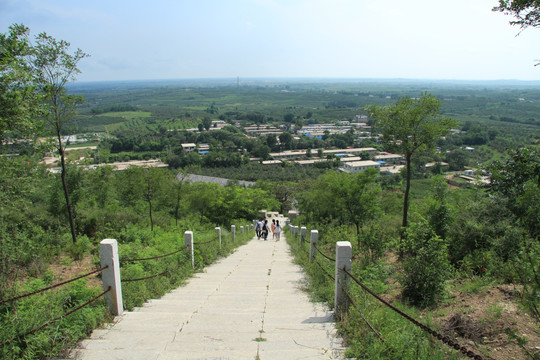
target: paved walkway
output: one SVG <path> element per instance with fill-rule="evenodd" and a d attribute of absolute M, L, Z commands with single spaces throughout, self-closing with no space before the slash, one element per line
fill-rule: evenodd
<path fill-rule="evenodd" d="M 83 341 L 73 353 L 73 358 L 85 360 L 114 360 L 219 359 L 280 359 L 343 359 L 343 351 L 333 323 L 333 314 L 320 304 L 310 302 L 306 293 L 302 291 L 304 276 L 300 267 L 293 264 L 285 238 L 278 242 L 255 239 L 237 249 L 232 255 L 206 268 L 204 272 L 196 274 L 188 283 L 157 300 L 151 300 L 142 307 L 123 314 L 110 328 L 95 330 L 89 339 Z"/>

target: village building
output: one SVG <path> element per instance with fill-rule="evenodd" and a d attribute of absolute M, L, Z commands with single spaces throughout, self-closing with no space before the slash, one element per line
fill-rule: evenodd
<path fill-rule="evenodd" d="M 194 143 L 185 143 L 181 144 L 183 151 L 187 152 L 191 152 L 196 150 L 196 144 Z"/>
<path fill-rule="evenodd" d="M 385 163 L 383 164 L 398 164 L 404 161 L 404 156 L 397 154 L 383 153 L 378 155 L 374 156 L 373 160 L 376 161 L 380 161 Z"/>
<path fill-rule="evenodd" d="M 368 169 L 373 168 L 378 170 L 379 172 L 380 168 L 380 164 L 374 161 L 368 160 L 363 160 L 365 161 L 348 162 L 344 164 L 342 168 L 340 168 L 342 171 L 350 173 L 355 173 L 362 172 Z"/>
<path fill-rule="evenodd" d="M 313 166 L 314 164 L 322 162 L 326 162 L 329 160 L 325 159 L 311 159 L 309 160 L 298 160 L 294 162 L 296 164 L 303 167 Z"/>

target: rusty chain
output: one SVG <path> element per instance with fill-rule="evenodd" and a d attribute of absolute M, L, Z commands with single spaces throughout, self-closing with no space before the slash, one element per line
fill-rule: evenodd
<path fill-rule="evenodd" d="M 102 271 L 108 268 L 108 264 L 104 267 L 100 268 L 93 271 L 62 282 L 40 289 L 28 293 L 22 294 L 8 299 L 0 300 L 0 306 L 6 303 L 11 302 L 27 297 L 38 294 L 57 287 L 73 282 L 80 279 L 94 274 Z"/>
<path fill-rule="evenodd" d="M 314 245 L 316 246 L 314 246 L 317 252 L 330 261 L 335 262 L 336 262 L 336 259 L 332 258 L 329 256 L 325 254 L 320 250 L 319 250 L 318 246 Z"/>
<path fill-rule="evenodd" d="M 121 282 L 133 282 L 145 280 L 160 276 L 169 273 L 169 271 L 167 270 L 161 273 L 148 276 L 140 278 L 130 279 L 122 279 Z"/>
<path fill-rule="evenodd" d="M 104 296 L 108 292 L 112 290 L 110 285 L 107 290 L 104 291 L 95 297 L 89 300 L 73 309 L 66 313 L 54 319 L 47 322 L 39 327 L 27 332 L 23 334 L 19 334 L 12 339 L 0 344 L 0 349 L 7 345 L 13 342 L 14 340 L 26 337 L 26 336 L 31 335 L 58 321 L 87 306 L 93 302 Z"/>
<path fill-rule="evenodd" d="M 123 262 L 127 262 L 144 261 L 156 259 L 166 257 L 180 252 L 188 248 L 188 246 L 187 245 L 182 248 L 177 250 L 170 253 L 165 254 L 151 257 L 143 258 L 125 259 L 121 259 L 118 261 Z"/>
<path fill-rule="evenodd" d="M 357 311 L 360 316 L 366 324 L 371 330 L 383 343 L 385 342 L 381 335 L 380 334 L 369 322 L 364 316 L 362 312 L 361 312 L 352 298 L 348 291 L 343 288 L 345 294 L 352 305 Z"/>
<path fill-rule="evenodd" d="M 332 280 L 335 281 L 335 277 L 329 273 L 324 268 L 318 261 L 314 261 L 315 264 L 318 265 L 325 274 L 328 277 Z"/>
<path fill-rule="evenodd" d="M 343 269 L 344 273 L 348 275 L 351 278 L 360 286 L 366 291 L 373 296 L 382 303 L 396 312 L 400 315 L 408 320 L 445 344 L 460 352 L 470 358 L 474 358 L 476 360 L 483 360 L 483 357 L 466 348 L 465 346 L 460 346 L 459 343 L 421 323 L 397 308 L 386 301 L 358 280 L 357 278 L 344 268 Z"/>

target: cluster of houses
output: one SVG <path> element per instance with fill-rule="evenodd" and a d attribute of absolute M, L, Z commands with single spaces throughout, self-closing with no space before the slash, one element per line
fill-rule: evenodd
<path fill-rule="evenodd" d="M 353 130 L 357 133 L 371 133 L 371 126 L 364 122 L 359 122 L 339 121 L 335 124 L 311 124 L 303 126 L 297 133 L 302 136 L 313 137 L 321 139 L 326 135 L 345 134 L 351 130 Z"/>
<path fill-rule="evenodd" d="M 354 173 L 360 172 L 373 167 L 383 174 L 397 174 L 403 167 L 403 156 L 397 154 L 383 153 L 372 147 L 365 148 L 329 149 L 312 150 L 314 155 L 309 157 L 306 150 L 292 150 L 270 153 L 271 160 L 262 161 L 263 165 L 280 165 L 287 162 L 306 167 L 338 158 L 342 165 L 340 169 L 345 172 Z M 297 136 L 303 136 L 321 138 L 326 135 L 343 134 L 353 130 L 356 136 L 372 137 L 371 128 L 367 123 L 367 117 L 363 115 L 357 115 L 353 121 L 339 121 L 334 124 L 307 124 L 297 131 Z M 253 125 L 244 127 L 247 136 L 280 135 L 283 131 L 282 127 Z M 202 155 L 207 153 L 211 150 L 208 144 L 183 143 L 182 147 L 185 152 L 196 152 Z M 220 129 L 227 125 L 224 121 L 214 121 L 210 129 Z M 253 157 L 252 162 L 261 160 Z"/>
<path fill-rule="evenodd" d="M 306 150 L 293 150 L 270 154 L 274 160 L 264 161 L 262 163 L 267 165 L 280 164 L 284 161 L 292 162 L 300 166 L 312 166 L 317 163 L 329 161 L 329 159 L 338 158 L 342 165 L 340 169 L 342 171 L 352 173 L 358 173 L 370 168 L 376 169 L 382 174 L 395 174 L 405 167 L 403 155 L 380 152 L 376 149 L 372 147 L 364 148 L 352 148 L 323 150 L 318 154 L 323 156 L 313 159 L 306 159 Z M 367 154 L 370 159 L 365 159 Z"/>

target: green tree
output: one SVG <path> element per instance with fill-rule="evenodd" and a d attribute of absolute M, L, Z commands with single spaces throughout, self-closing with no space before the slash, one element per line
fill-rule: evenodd
<path fill-rule="evenodd" d="M 279 151 L 279 149 L 277 146 L 277 139 L 276 135 L 272 134 L 266 136 L 266 144 L 271 150 L 272 151 Z"/>
<path fill-rule="evenodd" d="M 429 224 L 437 236 L 441 237 L 442 239 L 446 238 L 449 228 L 451 225 L 451 215 L 448 203 L 448 194 L 449 192 L 445 177 L 439 176 L 433 178 L 431 190 L 431 195 L 425 202 L 427 208 L 426 212 L 426 216 Z"/>
<path fill-rule="evenodd" d="M 73 242 L 77 242 L 72 204 L 70 199 L 66 177 L 66 161 L 62 137 L 65 125 L 74 118 L 76 111 L 76 105 L 82 102 L 82 97 L 67 94 L 66 83 L 75 80 L 75 76 L 80 73 L 78 66 L 79 61 L 88 56 L 78 48 L 74 53 L 70 53 L 70 43 L 63 40 L 57 40 L 43 32 L 36 36 L 33 55 L 32 64 L 35 70 L 35 82 L 42 93 L 46 111 L 44 116 L 45 120 L 54 130 L 58 142 L 56 146 L 61 159 L 61 177 Z"/>
<path fill-rule="evenodd" d="M 540 26 L 540 2 L 537 0 L 499 0 L 499 6 L 493 8 L 493 11 L 498 11 L 516 18 L 517 20 L 509 22 L 513 25 L 519 25 L 523 29 L 529 26 L 536 27 Z"/>
<path fill-rule="evenodd" d="M 279 137 L 280 143 L 282 147 L 282 149 L 288 150 L 292 149 L 293 145 L 293 139 L 294 141 L 292 134 L 289 132 L 284 132 L 279 135 Z"/>
<path fill-rule="evenodd" d="M 142 171 L 143 189 L 143 199 L 147 202 L 148 206 L 148 211 L 151 228 L 151 231 L 154 231 L 154 219 L 153 215 L 154 205 L 153 201 L 160 196 L 163 188 L 167 181 L 166 176 L 166 172 L 162 169 L 155 167 L 151 167 L 147 168 L 138 168 Z"/>
<path fill-rule="evenodd" d="M 7 136 L 14 138 L 29 138 L 37 135 L 37 131 L 41 128 L 42 123 L 36 120 L 41 109 L 39 105 L 39 94 L 36 90 L 34 79 L 34 70 L 28 60 L 32 55 L 34 51 L 28 39 L 29 29 L 22 25 L 15 24 L 10 27 L 9 34 L 0 33 L 0 145 L 4 144 Z"/>
<path fill-rule="evenodd" d="M 284 115 L 284 121 L 287 123 L 293 123 L 294 121 L 294 114 L 290 113 L 288 113 Z"/>
<path fill-rule="evenodd" d="M 449 166 L 449 169 L 452 170 L 456 171 L 463 170 L 465 165 L 467 165 L 468 160 L 469 156 L 469 153 L 462 149 L 455 149 L 455 150 L 448 152 L 445 159 Z"/>
<path fill-rule="evenodd" d="M 404 276 L 403 281 L 404 289 L 403 294 L 414 303 L 423 306 L 428 306 L 436 302 L 444 292 L 445 282 L 449 275 L 450 264 L 448 259 L 448 255 L 446 243 L 441 238 L 434 234 L 432 230 L 428 224 L 424 222 L 414 223 L 407 229 L 404 244 L 404 249 L 405 255 L 403 264 Z"/>
<path fill-rule="evenodd" d="M 207 130 L 207 132 L 210 128 L 212 124 L 212 120 L 208 116 L 204 116 L 206 117 L 203 117 L 202 122 L 203 128 Z"/>
<path fill-rule="evenodd" d="M 406 228 L 408 224 L 408 216 L 411 170 L 411 162 L 416 155 L 424 151 L 433 149 L 435 142 L 442 136 L 446 135 L 455 124 L 454 120 L 440 115 L 441 102 L 431 94 L 424 93 L 418 98 L 402 97 L 392 104 L 387 106 L 371 105 L 367 109 L 375 120 L 374 126 L 382 132 L 382 139 L 388 150 L 395 151 L 404 155 L 406 163 L 406 184 L 403 205 L 402 227 Z"/>
<path fill-rule="evenodd" d="M 488 187 L 491 192 L 497 193 L 508 199 L 510 204 L 514 203 L 518 197 L 522 196 L 527 187 L 525 186 L 527 182 L 531 181 L 540 187 L 540 152 L 536 149 L 520 148 L 509 151 L 509 157 L 503 160 L 496 161 L 487 168 L 491 175 L 491 181 Z"/>
<path fill-rule="evenodd" d="M 375 170 L 368 170 L 361 173 L 353 174 L 330 171 L 321 176 L 311 184 L 306 187 L 299 197 L 298 202 L 303 213 L 307 214 L 311 221 L 318 223 L 334 219 L 341 223 L 354 224 L 359 242 L 360 228 L 367 222 L 375 217 L 379 210 L 379 205 L 381 190 L 379 185 L 374 181 L 377 174 Z"/>

